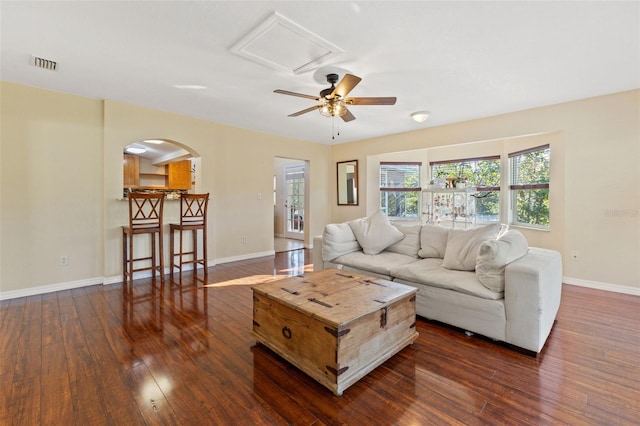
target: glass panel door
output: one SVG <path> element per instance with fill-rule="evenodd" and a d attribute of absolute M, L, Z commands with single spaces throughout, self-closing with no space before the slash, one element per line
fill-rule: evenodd
<path fill-rule="evenodd" d="M 304 240 L 304 209 L 305 185 L 304 166 L 285 167 L 285 202 L 284 206 L 285 212 L 284 216 L 286 221 L 285 226 L 285 237 Z"/>

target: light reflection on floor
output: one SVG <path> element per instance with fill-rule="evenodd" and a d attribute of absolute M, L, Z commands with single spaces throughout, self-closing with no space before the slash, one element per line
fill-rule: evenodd
<path fill-rule="evenodd" d="M 305 250 L 302 249 L 298 250 L 294 250 L 282 253 L 278 253 L 276 262 L 274 263 L 273 274 L 258 274 L 217 282 L 210 282 L 204 286 L 214 288 L 218 287 L 241 286 L 250 286 L 280 280 L 292 276 L 302 275 L 302 274 L 313 271 L 313 266 L 305 253 L 309 252 Z"/>

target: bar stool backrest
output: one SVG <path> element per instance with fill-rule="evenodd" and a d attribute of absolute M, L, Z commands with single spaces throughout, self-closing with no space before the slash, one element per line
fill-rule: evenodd
<path fill-rule="evenodd" d="M 129 225 L 132 230 L 141 230 L 157 228 L 162 228 L 163 207 L 165 196 L 163 193 L 134 193 L 128 193 L 129 203 Z"/>
<path fill-rule="evenodd" d="M 207 210 L 209 198 L 209 193 L 203 194 L 187 194 L 183 193 L 181 196 L 181 217 L 180 224 L 183 226 L 206 226 L 207 218 Z"/>

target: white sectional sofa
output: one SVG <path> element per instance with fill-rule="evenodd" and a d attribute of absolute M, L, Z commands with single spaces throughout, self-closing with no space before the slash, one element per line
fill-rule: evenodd
<path fill-rule="evenodd" d="M 507 230 L 504 225 L 490 225 L 467 230 L 450 229 L 419 223 L 403 224 L 399 223 L 391 224 L 380 211 L 371 216 L 344 223 L 327 225 L 322 236 L 315 237 L 312 253 L 314 270 L 333 268 L 357 272 L 417 287 L 416 310 L 418 315 L 428 319 L 435 320 L 512 345 L 537 354 L 541 351 L 553 326 L 560 303 L 562 282 L 562 263 L 560 253 L 549 249 L 529 247 L 523 235 L 516 230 Z"/>

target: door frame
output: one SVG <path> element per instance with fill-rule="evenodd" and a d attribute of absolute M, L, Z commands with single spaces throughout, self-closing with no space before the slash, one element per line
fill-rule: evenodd
<path fill-rule="evenodd" d="M 284 210 L 284 199 L 285 195 L 284 190 L 286 184 L 285 179 L 285 167 L 300 166 L 304 167 L 304 173 L 305 179 L 304 190 L 305 194 L 304 201 L 304 223 L 303 232 L 297 236 L 299 240 L 304 240 L 306 247 L 310 247 L 309 235 L 310 215 L 310 164 L 309 160 L 283 157 L 274 157 L 274 174 L 275 178 L 274 189 L 274 237 L 286 237 L 285 233 L 286 227 L 286 218 L 283 214 Z"/>

